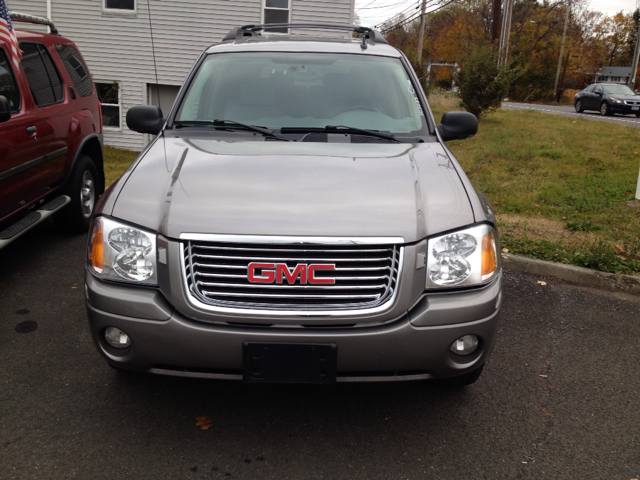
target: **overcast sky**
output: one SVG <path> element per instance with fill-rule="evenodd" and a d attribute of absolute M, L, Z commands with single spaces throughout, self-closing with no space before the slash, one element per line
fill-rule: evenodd
<path fill-rule="evenodd" d="M 397 13 L 404 11 L 407 17 L 420 12 L 419 11 L 420 0 L 356 0 L 355 9 L 360 18 L 360 25 L 372 27 L 383 22 Z M 636 7 L 636 0 L 589 0 L 591 9 L 603 12 L 608 15 L 612 15 L 621 11 L 627 13 L 633 11 Z M 427 4 L 434 4 L 431 9 L 436 8 L 435 5 L 441 2 L 446 3 L 442 0 L 427 0 Z"/>

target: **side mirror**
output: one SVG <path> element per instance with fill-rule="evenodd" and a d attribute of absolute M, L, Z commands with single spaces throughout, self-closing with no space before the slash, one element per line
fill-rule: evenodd
<path fill-rule="evenodd" d="M 444 141 L 466 139 L 476 134 L 478 129 L 478 121 L 475 115 L 467 112 L 457 111 L 443 113 L 441 123 L 437 125 L 438 132 Z"/>
<path fill-rule="evenodd" d="M 162 111 L 157 107 L 153 105 L 139 105 L 130 108 L 127 112 L 126 121 L 128 128 L 139 133 L 145 133 L 157 135 L 161 132 L 165 120 L 162 117 Z"/>
<path fill-rule="evenodd" d="M 11 117 L 11 109 L 9 101 L 7 100 L 5 96 L 0 95 L 0 123 L 8 121 Z"/>

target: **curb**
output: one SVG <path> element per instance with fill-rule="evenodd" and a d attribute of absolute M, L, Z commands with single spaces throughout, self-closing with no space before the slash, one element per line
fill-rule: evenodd
<path fill-rule="evenodd" d="M 640 277 L 608 273 L 581 267 L 530 258 L 506 253 L 502 253 L 502 265 L 509 269 L 533 274 L 556 277 L 574 285 L 593 287 L 605 290 L 640 295 Z"/>

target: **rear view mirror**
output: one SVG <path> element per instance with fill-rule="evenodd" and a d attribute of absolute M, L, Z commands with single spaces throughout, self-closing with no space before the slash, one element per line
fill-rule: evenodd
<path fill-rule="evenodd" d="M 6 98 L 5 96 L 0 95 L 0 123 L 8 121 L 11 117 L 11 108 L 9 102 Z"/>
<path fill-rule="evenodd" d="M 437 127 L 440 135 L 444 141 L 469 138 L 477 133 L 478 127 L 478 122 L 476 117 L 472 113 L 457 111 L 451 111 L 443 114 L 441 122 Z"/>
<path fill-rule="evenodd" d="M 140 105 L 129 108 L 126 117 L 126 122 L 129 129 L 137 132 L 158 135 L 162 129 L 164 122 L 161 110 L 157 107 L 153 105 Z"/>

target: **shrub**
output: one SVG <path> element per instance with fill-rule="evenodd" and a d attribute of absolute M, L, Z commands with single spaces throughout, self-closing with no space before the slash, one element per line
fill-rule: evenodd
<path fill-rule="evenodd" d="M 497 62 L 497 54 L 491 45 L 482 45 L 474 48 L 470 57 L 462 66 L 460 76 L 459 92 L 462 106 L 469 112 L 475 114 L 478 118 L 499 108 L 509 85 L 518 77 L 518 70 L 509 64 L 498 69 Z"/>

